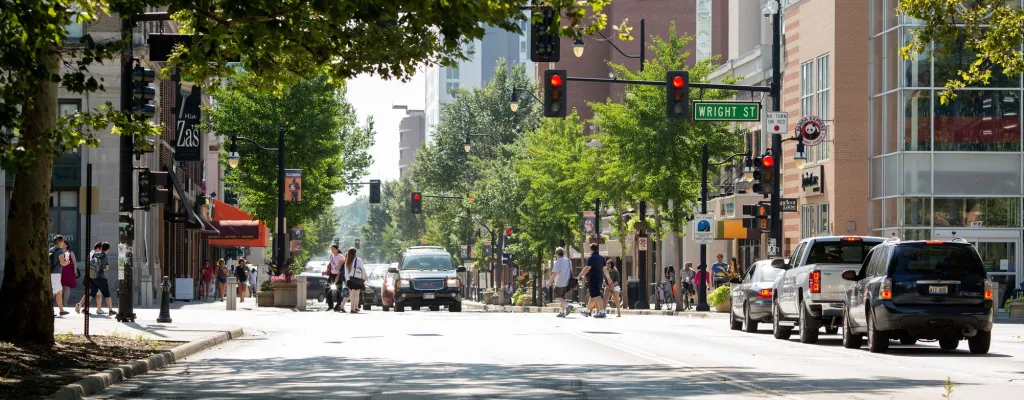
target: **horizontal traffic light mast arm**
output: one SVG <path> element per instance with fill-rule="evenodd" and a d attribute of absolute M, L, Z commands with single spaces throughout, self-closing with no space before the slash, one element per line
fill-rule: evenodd
<path fill-rule="evenodd" d="M 454 196 L 438 195 L 434 195 L 422 194 L 420 195 L 424 198 L 431 198 L 452 199 L 465 199 L 468 197 L 462 196 Z"/>
<path fill-rule="evenodd" d="M 713 89 L 741 91 L 762 92 L 769 93 L 771 90 L 770 86 L 738 85 L 703 83 L 689 83 L 688 87 L 700 89 Z M 666 86 L 666 82 L 662 81 L 628 80 L 605 78 L 565 77 L 566 81 L 605 83 L 630 84 L 658 86 Z"/>
<path fill-rule="evenodd" d="M 279 148 L 273 148 L 265 147 L 261 145 L 257 142 L 252 139 L 244 137 L 238 136 L 233 136 L 233 140 L 238 141 L 247 142 L 263 150 L 268 151 L 279 151 Z"/>

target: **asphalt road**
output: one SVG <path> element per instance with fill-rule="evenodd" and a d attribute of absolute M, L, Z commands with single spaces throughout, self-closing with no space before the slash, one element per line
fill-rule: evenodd
<path fill-rule="evenodd" d="M 253 334 L 199 354 L 168 369 L 115 385 L 96 398 L 157 398 L 161 399 L 222 398 L 358 398 L 362 399 L 471 398 L 488 399 L 501 398 L 660 398 L 742 399 L 753 398 L 828 399 L 941 399 L 947 377 L 953 382 L 953 399 L 1007 399 L 1024 397 L 1024 325 L 997 325 L 990 355 L 971 355 L 962 341 L 960 350 L 944 353 L 934 342 L 905 347 L 894 341 L 890 354 L 879 355 L 841 347 L 840 335 L 824 335 L 817 346 L 773 339 L 766 329 L 755 335 L 729 330 L 725 320 L 654 316 L 595 319 L 576 315 L 564 320 L 545 314 L 416 312 L 386 313 L 377 310 L 359 315 L 324 312 L 286 313 L 177 311 L 176 319 L 191 318 L 190 313 L 204 313 L 200 319 L 238 322 Z"/>

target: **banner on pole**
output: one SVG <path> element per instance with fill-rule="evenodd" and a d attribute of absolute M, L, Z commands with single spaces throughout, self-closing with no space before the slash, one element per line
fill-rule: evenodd
<path fill-rule="evenodd" d="M 286 201 L 301 201 L 302 175 L 302 169 L 287 169 L 285 172 L 286 197 Z"/>

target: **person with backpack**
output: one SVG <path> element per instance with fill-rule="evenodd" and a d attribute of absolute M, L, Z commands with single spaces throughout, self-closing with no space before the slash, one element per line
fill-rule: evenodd
<path fill-rule="evenodd" d="M 112 300 L 110 294 L 106 273 L 110 268 L 108 255 L 111 245 L 106 242 L 98 242 L 94 247 L 94 251 L 91 253 L 86 272 L 91 281 L 89 291 L 80 304 L 76 304 L 76 312 L 78 312 L 80 307 L 88 304 L 92 297 L 96 297 L 97 310 L 96 314 L 104 314 L 102 310 L 102 301 L 105 296 L 107 301 L 108 315 L 116 315 L 112 308 Z"/>
<path fill-rule="evenodd" d="M 95 254 L 102 251 L 102 242 L 100 241 L 94 244 L 93 249 L 90 253 L 85 264 L 85 276 L 90 280 L 92 279 L 89 271 L 92 267 L 92 261 Z M 91 287 L 90 283 L 89 286 L 84 288 L 85 293 L 80 301 L 75 304 L 76 313 L 81 313 L 81 308 L 85 307 L 90 304 L 91 301 L 89 292 Z M 83 284 L 87 283 L 83 279 Z"/>
<path fill-rule="evenodd" d="M 71 263 L 70 258 L 70 254 L 66 252 L 66 243 L 62 235 L 54 235 L 54 246 L 49 249 L 49 260 L 51 267 L 51 272 L 50 276 L 51 284 L 51 290 L 54 296 L 54 300 L 58 307 L 60 316 L 70 314 L 64 310 L 63 287 L 61 277 L 63 268 Z"/>

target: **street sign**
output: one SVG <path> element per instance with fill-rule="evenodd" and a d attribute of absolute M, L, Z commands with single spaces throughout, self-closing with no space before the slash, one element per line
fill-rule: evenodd
<path fill-rule="evenodd" d="M 782 134 L 788 131 L 788 112 L 766 112 L 766 131 L 770 134 Z"/>
<path fill-rule="evenodd" d="M 713 243 L 715 236 L 713 214 L 696 214 L 693 221 L 694 233 L 693 232 L 694 239 L 697 244 L 703 244 L 705 245 Z"/>
<path fill-rule="evenodd" d="M 826 126 L 823 120 L 816 116 L 812 115 L 807 115 L 800 119 L 796 128 L 796 134 L 801 140 L 805 146 L 813 146 L 822 142 L 825 138 Z"/>
<path fill-rule="evenodd" d="M 797 204 L 797 199 L 793 198 L 780 198 L 780 210 L 783 212 L 797 212 L 798 205 Z"/>
<path fill-rule="evenodd" d="M 779 249 L 775 238 L 770 238 L 768 242 L 767 251 L 769 257 L 775 257 L 779 256 Z"/>
<path fill-rule="evenodd" d="M 647 251 L 648 249 L 648 238 L 646 237 L 639 237 L 638 240 L 638 250 L 641 251 Z"/>
<path fill-rule="evenodd" d="M 761 104 L 757 102 L 751 102 L 697 101 L 693 103 L 694 121 L 759 121 L 761 112 Z"/>

